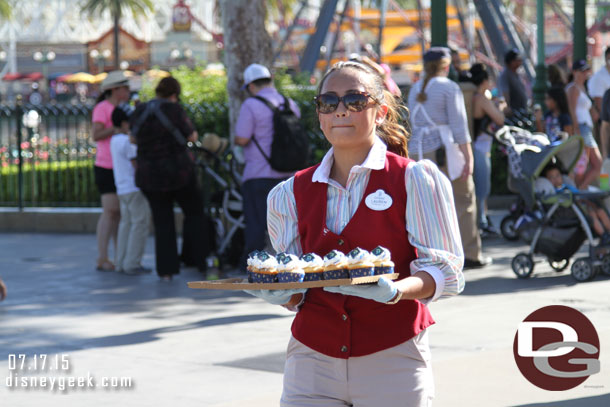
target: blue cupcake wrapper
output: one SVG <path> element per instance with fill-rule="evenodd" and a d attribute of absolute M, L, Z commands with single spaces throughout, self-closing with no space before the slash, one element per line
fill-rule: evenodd
<path fill-rule="evenodd" d="M 253 282 L 256 283 L 272 283 L 277 282 L 277 274 L 268 274 L 262 273 L 252 272 Z"/>
<path fill-rule="evenodd" d="M 369 276 L 373 276 L 375 272 L 375 268 L 373 267 L 364 267 L 366 268 L 349 269 L 349 273 L 351 278 L 365 277 Z"/>
<path fill-rule="evenodd" d="M 394 267 L 392 266 L 383 266 L 381 267 L 375 267 L 375 275 L 391 274 L 394 273 Z"/>
<path fill-rule="evenodd" d="M 313 273 L 305 273 L 304 280 L 302 281 L 318 281 L 323 280 L 323 272 L 315 272 Z"/>
<path fill-rule="evenodd" d="M 295 282 L 301 282 L 304 280 L 305 274 L 304 272 L 299 273 L 297 272 L 281 272 L 277 274 L 278 280 L 278 282 L 282 283 Z"/>
<path fill-rule="evenodd" d="M 247 279 L 249 283 L 254 283 L 255 281 L 254 282 L 254 277 L 252 271 L 248 270 L 247 271 Z"/>
<path fill-rule="evenodd" d="M 345 279 L 349 279 L 350 275 L 347 269 L 337 269 L 333 270 L 330 270 L 324 271 L 324 280 Z"/>

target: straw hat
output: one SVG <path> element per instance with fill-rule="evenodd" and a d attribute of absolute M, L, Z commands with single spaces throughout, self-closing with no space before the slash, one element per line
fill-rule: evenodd
<path fill-rule="evenodd" d="M 129 82 L 128 78 L 123 71 L 112 71 L 108 73 L 108 74 L 102 82 L 101 87 L 101 91 L 104 92 L 111 89 L 124 86 L 129 86 Z"/>
<path fill-rule="evenodd" d="M 202 140 L 202 146 L 206 149 L 212 152 L 212 153 L 220 155 L 228 147 L 229 141 L 225 138 L 220 137 L 213 133 L 205 133 Z"/>

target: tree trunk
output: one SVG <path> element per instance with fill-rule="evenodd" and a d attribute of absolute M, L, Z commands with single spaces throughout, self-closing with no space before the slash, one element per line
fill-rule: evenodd
<path fill-rule="evenodd" d="M 114 70 L 118 70 L 120 65 L 119 37 L 120 33 L 119 29 L 120 25 L 119 26 L 120 19 L 118 13 L 113 15 L 114 23 L 113 33 L 114 37 Z"/>
<path fill-rule="evenodd" d="M 272 58 L 271 39 L 265 28 L 266 0 L 222 0 L 221 8 L 224 36 L 224 61 L 227 72 L 228 84 L 230 131 L 231 142 L 234 138 L 234 129 L 241 104 L 246 95 L 241 89 L 243 82 L 243 70 L 252 63 L 257 63 L 270 67 L 270 62 Z"/>

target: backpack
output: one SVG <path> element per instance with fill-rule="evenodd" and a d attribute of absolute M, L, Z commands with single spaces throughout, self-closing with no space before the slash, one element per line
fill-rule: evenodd
<path fill-rule="evenodd" d="M 283 96 L 284 103 L 278 107 L 274 106 L 271 102 L 260 96 L 253 97 L 264 103 L 273 111 L 273 138 L 270 157 L 265 154 L 253 134 L 252 139 L 263 156 L 274 170 L 282 172 L 293 172 L 307 167 L 309 163 L 310 145 L 309 137 L 299 118 L 294 113 L 291 109 L 287 98 Z"/>

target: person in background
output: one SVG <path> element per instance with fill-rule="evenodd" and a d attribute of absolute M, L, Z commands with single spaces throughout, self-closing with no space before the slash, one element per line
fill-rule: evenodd
<path fill-rule="evenodd" d="M 477 222 L 482 237 L 490 235 L 497 235 L 497 231 L 493 227 L 487 215 L 487 199 L 491 191 L 491 150 L 493 139 L 489 129 L 492 124 L 503 126 L 505 118 L 502 112 L 503 106 L 496 106 L 493 101 L 486 97 L 486 92 L 490 90 L 489 74 L 483 64 L 477 63 L 470 68 L 470 80 L 477 88 L 472 99 L 473 108 L 474 134 L 473 146 L 475 191 L 477 199 Z"/>
<path fill-rule="evenodd" d="M 249 97 L 242 103 L 236 125 L 235 134 L 235 144 L 244 147 L 245 165 L 242 181 L 242 188 L 245 223 L 245 246 L 240 263 L 240 268 L 246 269 L 247 254 L 255 250 L 264 250 L 266 242 L 267 204 L 267 196 L 273 187 L 294 174 L 290 172 L 278 172 L 272 168 L 266 157 L 270 157 L 273 138 L 273 111 L 262 101 L 253 96 L 261 97 L 277 107 L 284 103 L 284 97 L 274 87 L 270 71 L 265 66 L 258 64 L 251 64 L 244 70 L 244 84 L 242 89 L 247 90 Z M 296 116 L 300 117 L 299 108 L 293 100 L 288 98 L 289 106 Z"/>
<path fill-rule="evenodd" d="M 149 230 L 150 209 L 147 200 L 135 183 L 135 162 L 137 155 L 137 146 L 131 142 L 129 132 L 129 119 L 134 109 L 129 104 L 120 104 L 114 110 L 112 116 L 113 125 L 120 131 L 111 138 L 111 151 L 114 168 L 114 177 L 120 204 L 121 218 L 118 232 L 116 260 L 115 265 L 118 271 L 131 275 L 152 272 L 150 268 L 143 267 L 141 263 Z"/>
<path fill-rule="evenodd" d="M 598 112 L 602 112 L 602 101 L 605 93 L 610 87 L 610 47 L 607 47 L 604 54 L 605 64 L 594 74 L 590 78 L 587 83 L 588 95 L 593 99 L 594 105 Z"/>
<path fill-rule="evenodd" d="M 411 111 L 411 124 L 413 132 L 409 141 L 410 156 L 418 160 L 429 159 L 437 164 L 452 182 L 453 192 L 465 259 L 464 268 L 475 268 L 484 267 L 492 263 L 492 259 L 482 255 L 481 239 L 478 231 L 475 189 L 473 179 L 473 156 L 465 106 L 463 95 L 458 84 L 447 78 L 450 64 L 450 50 L 443 47 L 432 47 L 424 55 L 424 65 L 425 77 L 411 87 L 408 99 L 408 105 Z"/>
<path fill-rule="evenodd" d="M 155 232 L 155 248 L 157 273 L 162 281 L 169 282 L 180 270 L 180 261 L 189 266 L 195 267 L 205 274 L 207 271 L 206 258 L 210 251 L 209 224 L 204 209 L 203 193 L 199 185 L 194 161 L 187 149 L 187 141 L 196 142 L 198 135 L 179 101 L 181 90 L 180 84 L 173 76 L 161 79 L 155 90 L 156 98 L 146 103 L 140 103 L 129 121 L 137 145 L 136 174 L 136 183 L 148 200 L 152 213 Z M 174 212 L 174 203 L 179 205 L 184 215 L 182 249 L 180 257 L 178 256 Z M 161 112 L 167 121 L 159 118 Z"/>
<path fill-rule="evenodd" d="M 574 179 L 578 188 L 582 190 L 586 189 L 591 183 L 599 177 L 602 162 L 600 153 L 596 142 L 593 135 L 593 124 L 598 118 L 597 112 L 586 92 L 585 84 L 591 73 L 591 69 L 586 60 L 578 60 L 573 63 L 572 71 L 573 75 L 573 81 L 567 85 L 566 92 L 569 106 L 572 118 L 574 134 L 579 135 L 584 139 L 585 149 L 581 158 L 574 169 Z"/>
<path fill-rule="evenodd" d="M 117 132 L 112 123 L 111 117 L 114 107 L 129 100 L 129 81 L 122 71 L 111 71 L 101 83 L 101 93 L 92 114 L 92 139 L 97 143 L 96 152 L 96 158 L 94 167 L 95 181 L 101 196 L 102 212 L 97 224 L 96 230 L 98 250 L 97 271 L 112 271 L 116 268 L 109 258 L 108 252 L 110 240 L 113 239 L 116 247 L 118 228 L 120 217 L 120 207 L 113 175 L 113 165 L 110 148 L 110 139 Z"/>
<path fill-rule="evenodd" d="M 0 279 L 0 301 L 3 301 L 6 297 L 7 293 L 7 289 L 6 286 L 1 278 Z"/>
<path fill-rule="evenodd" d="M 602 102 L 601 121 L 600 139 L 601 149 L 601 153 L 604 160 L 608 159 L 610 138 L 610 88 L 604 94 Z"/>
<path fill-rule="evenodd" d="M 555 64 L 550 64 L 547 69 L 548 78 L 549 84 L 550 82 L 551 87 L 564 87 L 567 83 L 566 75 L 563 69 L 559 65 Z"/>
<path fill-rule="evenodd" d="M 462 66 L 460 56 L 458 50 L 454 49 L 455 48 L 450 48 L 451 58 L 451 62 L 450 71 L 448 77 L 455 82 L 465 82 L 469 81 L 469 71 L 462 70 Z"/>
<path fill-rule="evenodd" d="M 545 104 L 548 111 L 543 115 L 541 108 L 535 112 L 536 123 L 537 131 L 545 133 L 552 143 L 560 138 L 560 132 L 567 132 L 570 136 L 573 132 L 571 116 L 566 95 L 563 87 L 559 86 L 548 89 L 546 93 Z"/>
<path fill-rule="evenodd" d="M 595 233 L 601 238 L 601 244 L 607 245 L 610 244 L 610 218 L 605 210 L 592 201 L 585 199 L 578 199 L 578 201 L 584 208 L 587 214 L 591 219 Z M 579 189 L 564 183 L 564 176 L 561 172 L 560 168 L 555 164 L 548 164 L 543 170 L 542 175 L 550 181 L 557 192 L 561 192 L 566 190 L 575 193 L 580 192 Z"/>
<path fill-rule="evenodd" d="M 528 106 L 528 97 L 524 83 L 517 72 L 522 65 L 523 61 L 521 54 L 515 49 L 508 51 L 505 55 L 505 68 L 498 79 L 498 87 L 501 93 L 504 97 L 507 104 L 507 108 L 504 113 L 508 116 L 512 115 L 512 111 L 526 111 Z"/>

